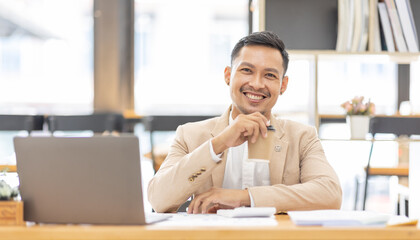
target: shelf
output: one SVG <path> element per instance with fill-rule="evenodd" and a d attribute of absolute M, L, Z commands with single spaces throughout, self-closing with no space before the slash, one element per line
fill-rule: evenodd
<path fill-rule="evenodd" d="M 420 56 L 420 52 L 413 53 L 409 52 L 404 52 L 406 53 L 400 52 L 386 52 L 388 51 L 375 52 L 368 51 L 362 52 L 341 52 L 334 50 L 289 50 L 291 49 L 287 50 L 290 54 L 294 54 L 321 55 L 363 55 L 361 56 L 368 55 L 376 55 L 397 56 L 403 56 L 405 57 Z"/>
<path fill-rule="evenodd" d="M 0 171 L 2 171 L 7 168 L 8 170 L 5 172 L 16 172 L 17 170 L 16 165 L 0 165 Z"/>
<path fill-rule="evenodd" d="M 397 167 L 370 167 L 369 172 L 370 175 L 392 176 L 408 176 L 409 174 L 409 167 L 403 166 L 399 166 Z"/>
<path fill-rule="evenodd" d="M 319 114 L 318 116 L 319 124 L 338 123 L 346 123 L 346 115 L 342 115 L 324 114 Z M 391 117 L 410 118 L 420 118 L 420 115 L 416 114 L 417 115 L 400 115 L 397 114 L 393 115 L 375 115 L 371 117 Z"/>
<path fill-rule="evenodd" d="M 420 139 L 414 139 L 410 138 L 402 140 L 398 138 L 392 138 L 374 139 L 370 138 L 362 139 L 358 139 L 340 138 L 320 138 L 321 141 L 332 141 L 343 142 L 356 141 L 375 142 L 405 142 L 409 143 L 414 142 L 420 142 Z"/>
<path fill-rule="evenodd" d="M 394 117 L 411 118 L 420 118 L 420 114 L 402 115 L 396 114 L 392 115 L 376 114 L 371 117 Z M 319 117 L 325 119 L 345 119 L 346 117 L 346 115 L 342 114 L 319 114 Z"/>
<path fill-rule="evenodd" d="M 298 59 L 302 56 L 307 57 L 318 56 L 327 57 L 331 56 L 333 60 L 337 60 L 341 58 L 347 59 L 350 57 L 359 57 L 368 60 L 372 58 L 380 57 L 384 61 L 383 57 L 388 57 L 389 61 L 402 64 L 405 64 L 417 61 L 420 59 L 420 52 L 415 53 L 387 52 L 384 51 L 380 52 L 368 52 L 370 51 L 362 52 L 340 52 L 333 50 L 287 50 L 292 59 Z"/>

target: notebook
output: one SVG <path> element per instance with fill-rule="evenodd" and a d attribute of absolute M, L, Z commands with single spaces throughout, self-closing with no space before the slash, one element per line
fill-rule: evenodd
<path fill-rule="evenodd" d="M 129 135 L 116 137 L 111 136 L 75 137 L 14 137 L 14 145 L 16 154 L 17 168 L 20 184 L 19 188 L 24 205 L 24 221 L 43 223 L 101 224 L 126 225 L 141 225 L 162 220 L 170 216 L 154 214 L 152 219 L 145 215 L 143 204 L 140 163 L 139 142 L 137 136 Z"/>

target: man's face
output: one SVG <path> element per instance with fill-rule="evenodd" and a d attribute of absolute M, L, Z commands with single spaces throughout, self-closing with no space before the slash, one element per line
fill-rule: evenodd
<path fill-rule="evenodd" d="M 235 118 L 239 114 L 250 114 L 258 111 L 264 115 L 269 119 L 273 107 L 277 101 L 278 96 L 286 90 L 288 81 L 288 77 L 283 77 L 283 59 L 279 50 L 268 47 L 255 45 L 257 46 L 246 46 L 241 49 L 238 55 L 232 62 L 232 67 L 226 67 L 225 72 L 225 81 L 230 87 L 230 93 L 232 100 L 232 117 Z"/>

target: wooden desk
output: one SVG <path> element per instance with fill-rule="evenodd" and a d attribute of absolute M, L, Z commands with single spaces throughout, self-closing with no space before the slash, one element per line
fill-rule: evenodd
<path fill-rule="evenodd" d="M 272 227 L 168 227 L 149 225 L 151 226 L 92 226 L 62 225 L 38 225 L 26 227 L 27 226 L 0 227 L 0 233 L 1 239 L 17 239 L 21 240 L 30 239 L 227 239 L 231 240 L 235 239 L 242 240 L 271 239 L 332 239 L 336 240 L 343 239 L 375 239 L 379 240 L 394 239 L 420 239 L 420 229 L 414 226 L 406 227 L 369 228 L 365 227 L 355 228 L 339 228 L 335 227 L 331 228 L 317 227 L 297 227 L 290 221 L 288 216 L 283 215 L 277 216 L 278 226 Z"/>

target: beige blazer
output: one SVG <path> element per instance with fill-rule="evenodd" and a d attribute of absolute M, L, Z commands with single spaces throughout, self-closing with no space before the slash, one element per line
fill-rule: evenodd
<path fill-rule="evenodd" d="M 271 115 L 271 124 L 276 128 L 275 149 L 269 167 L 271 186 L 257 186 L 248 188 L 254 200 L 255 206 L 273 206 L 279 211 L 326 209 L 339 209 L 341 205 L 342 193 L 339 181 L 336 174 L 326 159 L 323 149 L 317 135 L 315 128 L 291 121 L 278 119 Z M 212 158 L 210 152 L 210 139 L 222 132 L 228 125 L 230 108 L 222 116 L 203 121 L 183 125 L 178 127 L 175 139 L 165 160 L 156 174 L 149 183 L 148 192 L 148 198 L 155 212 L 174 212 L 191 196 L 208 191 L 212 187 L 222 187 L 226 162 L 227 150 L 223 153 L 221 162 L 216 163 Z"/>

